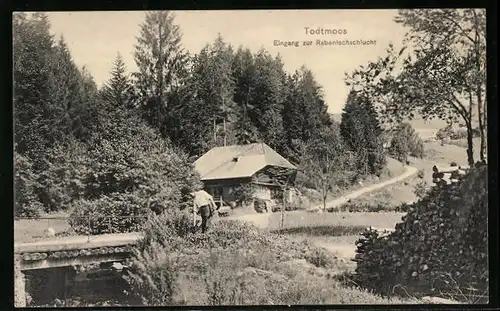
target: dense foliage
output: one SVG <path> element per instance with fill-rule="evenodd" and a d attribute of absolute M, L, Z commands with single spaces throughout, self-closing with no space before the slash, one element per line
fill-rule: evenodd
<path fill-rule="evenodd" d="M 396 127 L 396 128 L 393 132 L 393 136 L 390 143 L 389 149 L 389 153 L 394 157 L 400 161 L 405 163 L 409 156 L 420 158 L 424 157 L 424 145 L 422 140 L 418 134 L 412 126 L 408 123 L 402 123 Z"/>
<path fill-rule="evenodd" d="M 207 44 L 199 53 L 192 55 L 183 49 L 181 30 L 175 23 L 175 14 L 167 11 L 152 11 L 147 13 L 135 45 L 134 58 L 138 69 L 129 73 L 119 52 L 113 63 L 110 79 L 99 89 L 86 68 L 78 68 L 64 39 L 55 40 L 51 34 L 47 15 L 20 13 L 13 16 L 15 136 L 16 146 L 16 194 L 19 198 L 15 215 L 34 216 L 44 212 L 79 209 L 73 215 L 93 215 L 105 208 L 103 202 L 113 201 L 117 204 L 132 200 L 132 210 L 141 210 L 146 206 L 157 212 L 173 207 L 183 209 L 187 193 L 199 185 L 190 163 L 212 147 L 227 144 L 265 142 L 286 158 L 305 169 L 320 166 L 324 158 L 307 155 L 332 154 L 328 166 L 306 176 L 303 183 L 322 190 L 324 199 L 327 191 L 335 191 L 331 185 L 348 185 L 356 168 L 349 163 L 353 155 L 360 164 L 366 159 L 372 174 L 381 168 L 383 157 L 377 152 L 361 152 L 374 149 L 370 141 L 356 149 L 348 146 L 329 116 L 320 86 L 311 71 L 304 67 L 292 73 L 287 73 L 280 55 L 274 56 L 262 49 L 254 53 L 242 46 L 236 50 L 219 35 L 212 44 Z M 376 133 L 378 128 L 369 112 L 351 117 L 364 124 L 367 133 Z M 330 176 L 327 182 L 318 182 L 324 170 Z M 317 142 L 329 140 L 333 142 L 318 149 Z"/>
<path fill-rule="evenodd" d="M 201 185 L 184 151 L 171 144 L 169 137 L 162 136 L 161 129 L 150 125 L 152 121 L 143 115 L 140 93 L 135 91 L 140 84 L 130 80 L 120 54 L 115 61 L 109 82 L 99 91 L 85 68 L 79 69 L 74 64 L 64 38 L 55 43 L 50 33 L 47 18 L 44 14 L 21 14 L 14 14 L 14 64 L 16 127 L 16 194 L 18 198 L 15 210 L 16 216 L 37 216 L 42 212 L 71 210 L 73 217 L 70 223 L 78 233 L 86 232 L 88 219 L 81 216 L 130 216 L 147 214 L 148 210 L 159 212 L 169 208 L 183 209 L 189 192 Z M 118 232 L 126 230 L 128 221 L 140 221 L 117 217 L 111 224 L 97 228 L 91 233 Z"/>
<path fill-rule="evenodd" d="M 396 225 L 395 232 L 384 236 L 372 229 L 365 232 L 364 237 L 357 242 L 357 265 L 355 281 L 363 286 L 384 294 L 399 293 L 417 295 L 439 295 L 467 302 L 483 302 L 488 296 L 488 252 L 487 239 L 488 201 L 487 168 L 486 164 L 479 164 L 457 183 L 437 185 L 417 202 L 409 206 L 407 215 L 403 216 L 403 222 Z"/>
<path fill-rule="evenodd" d="M 484 161 L 486 154 L 486 119 L 487 103 L 485 95 L 486 91 L 486 11 L 482 9 L 422 9 L 400 10 L 394 20 L 408 29 L 402 48 L 398 52 L 391 43 L 385 55 L 360 67 L 347 76 L 346 83 L 377 103 L 387 121 L 400 121 L 405 118 L 421 116 L 425 119 L 439 118 L 451 124 L 460 122 L 465 125 L 466 132 L 468 164 L 473 165 L 475 161 L 473 150 L 473 137 L 476 123 L 480 138 L 479 159 Z"/>
<path fill-rule="evenodd" d="M 15 189 L 16 197 L 15 195 L 14 216 L 17 217 L 34 217 L 39 216 L 43 209 L 42 203 L 37 200 L 36 191 L 37 186 L 31 163 L 27 157 L 14 153 L 14 164 L 16 168 L 16 172 L 14 177 L 15 183 Z"/>
<path fill-rule="evenodd" d="M 312 182 L 313 187 L 320 192 L 323 205 L 323 209 L 326 209 L 326 201 L 329 194 L 345 188 L 353 183 L 354 178 L 356 177 L 357 153 L 349 150 L 342 138 L 341 133 L 337 124 L 332 124 L 331 128 L 318 134 L 317 138 L 310 140 L 303 148 L 301 160 L 301 165 L 308 182 Z"/>
<path fill-rule="evenodd" d="M 383 130 L 380 126 L 377 113 L 368 98 L 363 96 L 352 90 L 349 94 L 346 105 L 344 107 L 340 127 L 340 133 L 349 149 L 355 153 L 356 157 L 356 167 L 358 172 L 362 175 L 379 174 L 386 163 L 385 152 L 383 146 Z"/>

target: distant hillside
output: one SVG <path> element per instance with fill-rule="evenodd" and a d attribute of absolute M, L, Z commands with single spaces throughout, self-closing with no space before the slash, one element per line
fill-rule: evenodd
<path fill-rule="evenodd" d="M 436 132 L 440 129 L 446 127 L 447 124 L 445 120 L 437 119 L 427 120 L 427 121 L 420 117 L 410 120 L 406 120 L 406 122 L 409 122 L 416 131 L 420 135 L 422 139 L 426 139 L 435 135 Z M 341 113 L 331 113 L 330 115 L 333 121 L 340 123 L 341 121 Z"/>
<path fill-rule="evenodd" d="M 416 129 L 435 129 L 437 130 L 446 126 L 446 121 L 440 119 L 436 119 L 430 120 L 427 121 L 420 117 L 414 119 L 410 121 L 405 121 L 408 122 Z M 340 123 L 341 121 L 341 113 L 330 113 L 331 118 L 335 121 Z"/>

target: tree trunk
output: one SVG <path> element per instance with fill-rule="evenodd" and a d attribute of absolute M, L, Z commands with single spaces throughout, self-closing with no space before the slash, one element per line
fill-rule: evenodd
<path fill-rule="evenodd" d="M 482 162 L 485 158 L 486 142 L 485 131 L 483 121 L 483 116 L 482 105 L 480 97 L 478 99 L 478 119 L 479 123 L 480 139 L 480 159 Z"/>
<path fill-rule="evenodd" d="M 479 124 L 479 134 L 481 139 L 479 151 L 479 160 L 483 161 L 484 159 L 484 154 L 486 150 L 486 138 L 483 121 L 484 121 L 483 104 L 481 96 L 481 90 L 478 90 L 477 99 L 477 112 Z"/>
<path fill-rule="evenodd" d="M 478 30 L 479 26 L 477 16 L 475 11 L 473 11 L 474 15 L 475 37 L 474 44 L 475 42 L 476 65 L 478 78 L 476 86 L 477 104 L 478 119 L 480 135 L 480 159 L 481 161 L 485 160 L 486 141 L 485 136 L 484 118 L 483 105 L 482 86 L 483 80 L 481 74 L 481 61 L 480 40 L 480 36 Z"/>
<path fill-rule="evenodd" d="M 474 164 L 473 145 L 473 131 L 472 127 L 471 122 L 466 122 L 467 132 L 467 158 L 468 164 L 471 168 Z"/>

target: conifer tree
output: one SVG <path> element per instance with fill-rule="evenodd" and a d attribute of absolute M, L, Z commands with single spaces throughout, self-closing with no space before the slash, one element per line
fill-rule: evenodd
<path fill-rule="evenodd" d="M 109 81 L 104 85 L 102 92 L 102 96 L 105 101 L 110 104 L 110 108 L 124 107 L 128 107 L 131 105 L 132 89 L 127 72 L 125 64 L 122 57 L 120 53 L 118 52 L 110 73 L 111 73 L 111 77 Z"/>
<path fill-rule="evenodd" d="M 178 92 L 183 86 L 187 77 L 187 67 L 188 55 L 184 50 L 181 44 L 182 35 L 179 26 L 175 24 L 175 14 L 169 11 L 149 11 L 140 27 L 140 35 L 135 46 L 134 58 L 138 68 L 137 72 L 133 73 L 134 85 L 137 90 L 137 101 L 143 112 L 143 116 L 149 124 L 158 129 L 164 137 L 168 137 L 171 132 L 175 117 L 180 105 Z"/>
<path fill-rule="evenodd" d="M 233 57 L 233 64 L 232 68 L 235 85 L 233 100 L 235 104 L 236 118 L 234 128 L 236 139 L 238 144 L 246 144 L 256 142 L 259 140 L 259 134 L 256 126 L 252 121 L 250 116 L 254 113 L 254 105 L 256 93 L 256 87 L 257 73 L 256 71 L 254 57 L 248 48 L 244 49 L 240 46 Z"/>
<path fill-rule="evenodd" d="M 283 109 L 283 90 L 284 88 L 282 76 L 283 72 L 283 65 L 280 59 L 273 59 L 271 55 L 266 51 L 262 49 L 255 56 L 255 87 L 256 93 L 253 99 L 254 101 L 253 105 L 255 108 L 250 115 L 259 132 L 262 139 L 264 141 L 273 148 L 281 145 L 283 136 L 283 121 L 281 117 L 281 113 Z"/>
<path fill-rule="evenodd" d="M 13 13 L 13 102 L 16 150 L 21 154 L 29 153 L 34 156 L 53 145 L 57 140 L 62 138 L 63 134 L 56 125 L 57 116 L 53 119 L 52 114 L 53 104 L 50 100 L 50 81 L 54 51 L 53 47 L 54 43 L 53 37 L 50 33 L 50 26 L 46 14 L 38 13 L 30 15 L 26 13 Z"/>
<path fill-rule="evenodd" d="M 349 149 L 355 152 L 357 157 L 357 165 L 358 171 L 361 175 L 374 174 L 378 174 L 384 166 L 386 161 L 383 146 L 383 142 L 382 137 L 383 131 L 379 123 L 376 112 L 372 104 L 364 98 L 358 96 L 355 91 L 351 91 L 348 96 L 347 102 L 343 110 L 340 129 L 341 134 Z"/>

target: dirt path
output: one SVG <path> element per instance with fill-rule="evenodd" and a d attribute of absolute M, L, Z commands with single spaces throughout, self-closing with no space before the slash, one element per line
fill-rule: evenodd
<path fill-rule="evenodd" d="M 327 207 L 333 207 L 341 205 L 347 203 L 348 201 L 358 197 L 367 193 L 375 191 L 395 183 L 402 181 L 407 178 L 417 173 L 418 169 L 414 167 L 409 166 L 405 166 L 405 172 L 400 175 L 379 183 L 373 184 L 350 193 L 330 201 L 326 203 Z M 324 204 L 318 204 L 313 208 L 322 208 Z"/>
<path fill-rule="evenodd" d="M 334 207 L 346 203 L 350 200 L 358 197 L 365 194 L 373 191 L 378 190 L 389 185 L 402 181 L 407 178 L 408 178 L 417 173 L 418 170 L 416 168 L 409 166 L 405 166 L 405 172 L 402 174 L 385 181 L 370 185 L 361 189 L 352 192 L 335 199 L 329 201 L 325 204 L 329 207 Z M 243 221 L 250 222 L 262 228 L 267 228 L 269 223 L 269 217 L 272 213 L 260 213 L 252 212 L 254 213 L 238 216 L 231 216 L 227 218 L 232 219 L 239 220 Z M 318 204 L 313 208 L 322 208 L 322 204 Z"/>
<path fill-rule="evenodd" d="M 391 179 L 368 186 L 327 202 L 327 207 L 334 207 L 346 203 L 350 200 L 365 194 L 404 180 L 412 176 L 417 173 L 418 169 L 411 166 L 406 166 L 404 173 Z M 349 259 L 353 257 L 355 253 L 355 248 L 354 244 L 348 244 L 344 243 L 338 244 L 323 243 L 317 242 L 317 246 L 323 247 L 347 259 Z M 231 219 L 239 220 L 252 223 L 262 228 L 268 228 L 270 213 L 253 213 L 244 215 L 228 217 Z M 321 210 L 323 205 L 319 204 L 313 208 L 318 208 Z"/>

